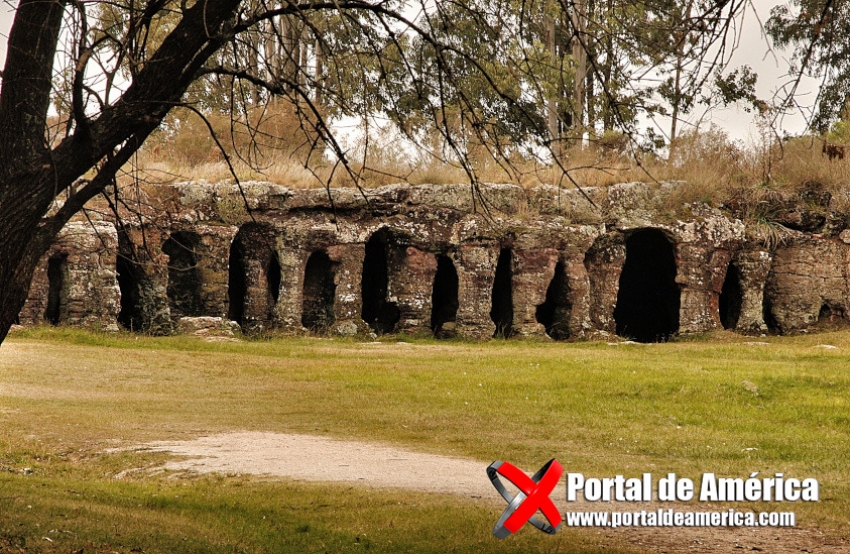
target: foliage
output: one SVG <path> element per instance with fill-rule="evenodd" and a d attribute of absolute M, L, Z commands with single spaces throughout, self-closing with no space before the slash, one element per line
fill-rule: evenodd
<path fill-rule="evenodd" d="M 816 111 L 811 121 L 811 129 L 819 133 L 826 132 L 837 119 L 850 99 L 850 47 L 846 39 L 850 32 L 850 3 L 831 0 L 793 0 L 788 4 L 774 7 L 766 24 L 766 32 L 779 48 L 794 47 L 789 73 L 798 79 L 807 74 L 823 80 L 817 98 Z"/>

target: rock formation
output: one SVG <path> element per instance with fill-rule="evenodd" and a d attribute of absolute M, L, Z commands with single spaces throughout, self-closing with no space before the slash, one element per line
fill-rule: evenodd
<path fill-rule="evenodd" d="M 744 332 L 793 332 L 823 321 L 841 322 L 847 317 L 850 255 L 847 202 L 823 193 L 810 198 L 779 194 L 767 199 L 771 220 L 748 224 L 751 206 L 735 200 L 720 209 L 698 203 L 669 207 L 681 183 L 654 185 L 631 183 L 580 191 L 547 186 L 486 185 L 474 191 L 470 185 L 393 185 L 362 192 L 352 189 L 291 190 L 271 183 L 243 183 L 245 198 L 234 184 L 188 183 L 156 187 L 125 202 L 116 217 L 103 208 L 69 224 L 45 256 L 35 277 L 19 322 L 88 325 L 107 329 L 124 328 L 156 334 L 175 332 L 181 318 L 220 317 L 238 322 L 246 333 L 264 332 L 337 334 L 400 333 L 489 338 L 496 336 L 549 337 L 560 340 L 614 334 L 642 341 L 665 340 L 675 334 L 701 332 L 723 327 Z"/>

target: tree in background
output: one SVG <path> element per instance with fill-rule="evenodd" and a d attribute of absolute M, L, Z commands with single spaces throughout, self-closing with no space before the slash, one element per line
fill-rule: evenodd
<path fill-rule="evenodd" d="M 792 63 L 788 73 L 795 79 L 786 91 L 786 100 L 782 108 L 786 109 L 794 107 L 794 97 L 801 78 L 806 75 L 819 78 L 822 82 L 810 123 L 812 130 L 822 134 L 828 131 L 831 125 L 839 120 L 850 99 L 850 43 L 846 40 L 850 33 L 850 3 L 831 0 L 791 0 L 790 5 L 782 5 L 774 7 L 766 24 L 766 31 L 776 46 L 782 48 L 793 47 Z"/>

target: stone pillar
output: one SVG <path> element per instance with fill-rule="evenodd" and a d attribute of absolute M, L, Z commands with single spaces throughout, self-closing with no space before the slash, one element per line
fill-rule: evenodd
<path fill-rule="evenodd" d="M 120 292 L 116 278 L 117 232 L 113 224 L 105 222 L 71 222 L 62 230 L 56 240 L 60 247 L 67 244 L 68 255 L 66 260 L 69 281 L 68 294 L 68 322 L 73 324 L 102 327 L 117 331 L 117 318 L 120 308 Z"/>
<path fill-rule="evenodd" d="M 459 305 L 457 315 L 457 329 L 459 335 L 479 339 L 490 339 L 497 328 L 490 318 L 492 291 L 500 249 L 498 244 L 465 244 L 458 247 L 456 256 L 459 290 Z"/>
<path fill-rule="evenodd" d="M 735 254 L 732 261 L 739 270 L 742 299 L 741 311 L 736 330 L 744 332 L 765 333 L 768 329 L 764 319 L 764 288 L 774 257 L 768 249 L 760 245 L 751 245 Z"/>
<path fill-rule="evenodd" d="M 571 338 L 582 338 L 591 329 L 590 314 L 590 283 L 588 273 L 584 263 L 584 257 L 583 253 L 568 254 L 563 259 L 567 278 L 568 294 L 568 301 L 571 307 L 570 315 L 568 321 L 568 328 Z"/>
<path fill-rule="evenodd" d="M 559 258 L 559 252 L 552 248 L 513 250 L 512 283 L 513 321 L 512 329 L 514 334 L 523 337 L 546 337 L 546 330 L 544 326 L 537 322 L 536 315 L 537 307 L 545 302 L 548 287 L 554 276 L 555 267 Z"/>
<path fill-rule="evenodd" d="M 587 252 L 585 256 L 584 263 L 589 279 L 589 315 L 592 328 L 614 334 L 616 331 L 616 325 L 614 315 L 619 287 L 619 281 L 625 261 L 625 244 L 622 237 L 619 233 L 609 233 L 598 238 Z"/>
<path fill-rule="evenodd" d="M 303 291 L 305 270 L 310 253 L 301 249 L 288 247 L 278 247 L 277 251 L 281 272 L 281 279 L 278 300 L 274 308 L 274 323 L 284 332 L 295 333 L 306 332 L 302 325 Z"/>
<path fill-rule="evenodd" d="M 201 281 L 200 294 L 204 316 L 221 317 L 227 317 L 229 301 L 228 294 L 229 280 L 228 263 L 231 244 L 238 229 L 232 226 L 219 226 L 199 225 L 192 230 L 200 236 L 200 240 L 195 248 L 197 271 Z"/>
<path fill-rule="evenodd" d="M 430 334 L 430 324 L 432 304 L 432 291 L 434 279 L 437 269 L 436 255 L 411 246 L 390 247 L 388 257 L 389 278 L 388 283 L 388 300 L 395 303 L 399 311 L 400 318 L 396 327 L 397 332 L 414 334 L 418 333 Z"/>
<path fill-rule="evenodd" d="M 732 254 L 724 249 L 711 249 L 707 247 L 689 243 L 681 243 L 676 246 L 677 270 L 676 281 L 680 288 L 679 333 L 691 333 L 709 331 L 719 327 L 719 297 L 728 265 Z"/>
<path fill-rule="evenodd" d="M 271 259 L 270 255 L 259 257 L 252 257 L 245 259 L 245 282 L 246 288 L 242 329 L 247 332 L 260 332 L 267 329 L 271 326 L 274 307 L 274 301 L 269 289 L 267 270 Z"/>
<path fill-rule="evenodd" d="M 365 249 L 365 244 L 342 244 L 329 247 L 326 250 L 330 259 L 335 265 L 334 277 L 336 285 L 334 311 L 336 321 L 332 327 L 331 332 L 335 334 L 351 336 L 370 332 L 367 324 L 361 318 L 362 307 L 361 288 L 361 280 Z"/>

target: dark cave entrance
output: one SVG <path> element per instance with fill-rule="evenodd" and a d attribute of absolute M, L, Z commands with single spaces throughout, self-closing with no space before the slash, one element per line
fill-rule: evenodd
<path fill-rule="evenodd" d="M 326 332 L 335 321 L 334 305 L 336 290 L 333 265 L 327 253 L 323 251 L 316 251 L 311 254 L 306 264 L 303 288 L 302 313 L 302 325 L 311 331 L 319 333 Z"/>
<path fill-rule="evenodd" d="M 270 299 L 269 306 L 273 308 L 277 303 L 279 299 L 281 280 L 281 267 L 276 252 L 272 251 L 270 257 L 266 272 L 267 289 Z"/>
<path fill-rule="evenodd" d="M 512 250 L 504 247 L 500 252 L 496 268 L 492 292 L 490 317 L 496 326 L 494 337 L 509 338 L 512 334 L 513 311 L 512 294 Z"/>
<path fill-rule="evenodd" d="M 437 259 L 437 269 L 434 279 L 432 291 L 432 299 L 431 328 L 436 336 L 446 336 L 453 333 L 459 304 L 458 297 L 458 291 L 459 283 L 456 269 L 452 260 L 447 255 L 439 255 Z"/>
<path fill-rule="evenodd" d="M 168 281 L 167 292 L 172 318 L 204 316 L 201 296 L 201 278 L 197 266 L 197 257 L 196 250 L 201 238 L 195 233 L 182 231 L 174 233 L 163 245 L 162 252 L 169 256 L 168 269 Z"/>
<path fill-rule="evenodd" d="M 48 295 L 47 304 L 44 317 L 47 322 L 53 325 L 58 325 L 66 314 L 64 313 L 67 308 L 66 271 L 66 257 L 62 255 L 56 255 L 49 258 L 47 271 L 48 283 Z"/>
<path fill-rule="evenodd" d="M 737 326 L 741 313 L 743 298 L 743 293 L 741 285 L 741 277 L 740 272 L 734 264 L 730 263 L 724 281 L 719 299 L 719 315 L 721 323 L 724 329 L 730 330 L 734 330 Z"/>
<path fill-rule="evenodd" d="M 764 323 L 769 333 L 781 333 L 782 331 L 777 320 L 776 319 L 773 312 L 772 302 L 767 285 L 766 284 L 763 290 L 762 307 L 762 315 Z"/>
<path fill-rule="evenodd" d="M 240 326 L 244 324 L 245 301 L 247 293 L 246 272 L 246 268 L 244 252 L 242 245 L 235 239 L 230 248 L 228 264 L 228 319 L 237 322 Z"/>
<path fill-rule="evenodd" d="M 120 303 L 120 310 L 117 319 L 119 324 L 126 329 L 133 331 L 138 331 L 142 329 L 143 321 L 142 314 L 139 305 L 139 286 L 138 269 L 133 261 L 119 251 L 116 262 L 117 280 L 121 296 Z"/>
<path fill-rule="evenodd" d="M 644 229 L 634 233 L 626 240 L 626 259 L 620 278 L 618 295 L 614 314 L 617 334 L 641 342 L 659 342 L 668 340 L 679 328 L 680 290 L 675 280 L 677 268 L 672 244 L 661 231 L 654 229 Z"/>
<path fill-rule="evenodd" d="M 572 307 L 568 299 L 569 291 L 565 264 L 560 260 L 556 265 L 554 275 L 547 289 L 545 302 L 537 306 L 536 313 L 536 320 L 545 327 L 547 335 L 555 340 L 565 340 L 569 338 L 569 318 Z"/>
<path fill-rule="evenodd" d="M 846 327 L 845 314 L 843 309 L 839 307 L 835 307 L 825 303 L 820 308 L 816 324 L 824 329 L 841 328 Z"/>
<path fill-rule="evenodd" d="M 383 334 L 392 332 L 400 318 L 400 313 L 395 303 L 388 301 L 389 270 L 388 263 L 389 239 L 388 233 L 384 230 L 380 230 L 371 236 L 365 247 L 365 255 L 363 265 L 361 282 L 362 318 L 376 333 Z"/>

